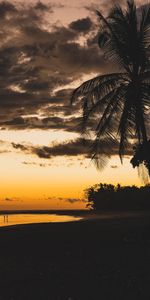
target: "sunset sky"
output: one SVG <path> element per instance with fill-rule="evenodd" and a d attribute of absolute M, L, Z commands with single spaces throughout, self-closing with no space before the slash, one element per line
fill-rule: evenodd
<path fill-rule="evenodd" d="M 110 158 L 107 167 L 100 173 L 91 161 L 88 154 L 88 148 L 83 145 L 79 130 L 81 112 L 78 105 L 70 106 L 70 97 L 72 90 L 84 81 L 98 74 L 103 74 L 111 71 L 111 65 L 104 61 L 103 53 L 99 50 L 97 43 L 97 37 L 99 22 L 93 10 L 98 9 L 106 13 L 115 1 L 101 0 L 96 1 L 80 0 L 72 1 L 66 0 L 40 1 L 12 1 L 0 1 L 0 164 L 1 168 L 0 179 L 0 209 L 57 209 L 68 208 L 72 209 L 85 207 L 84 191 L 87 187 L 100 182 L 128 184 L 141 184 L 136 170 L 132 169 L 129 152 L 125 158 L 122 166 L 115 149 L 109 149 Z M 137 1 L 139 5 L 148 1 Z M 119 0 L 120 4 L 125 2 Z"/>

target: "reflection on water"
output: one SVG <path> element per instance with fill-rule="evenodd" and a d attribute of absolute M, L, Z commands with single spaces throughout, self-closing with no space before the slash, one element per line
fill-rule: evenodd
<path fill-rule="evenodd" d="M 20 224 L 27 224 L 38 223 L 42 223 L 67 222 L 76 221 L 81 219 L 82 218 L 66 215 L 48 214 L 7 214 L 4 215 L 0 215 L 0 227 L 7 226 L 15 225 Z"/>

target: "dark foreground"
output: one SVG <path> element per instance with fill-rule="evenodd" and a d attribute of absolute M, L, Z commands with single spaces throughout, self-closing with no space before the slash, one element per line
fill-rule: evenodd
<path fill-rule="evenodd" d="M 150 216 L 143 217 L 111 220 L 93 220 L 69 223 L 18 226 L 18 227 L 0 228 L 0 300 L 85 300 L 119 300 L 150 299 Z"/>

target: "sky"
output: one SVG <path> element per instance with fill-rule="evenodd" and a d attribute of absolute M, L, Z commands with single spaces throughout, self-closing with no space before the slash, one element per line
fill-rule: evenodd
<path fill-rule="evenodd" d="M 85 80 L 89 79 L 96 75 L 110 72 L 112 68 L 108 62 L 104 60 L 103 54 L 98 47 L 97 42 L 99 23 L 94 11 L 99 8 L 105 15 L 115 2 L 106 0 L 92 1 L 69 1 L 65 0 L 55 1 L 31 1 L 12 1 L 0 1 L 0 164 L 1 168 L 0 179 L 0 209 L 74 209 L 85 208 L 86 204 L 84 190 L 90 186 L 101 182 L 141 185 L 137 170 L 131 168 L 130 159 L 130 150 L 126 155 L 122 166 L 117 154 L 117 149 L 113 148 L 108 150 L 109 162 L 103 171 L 98 171 L 91 160 L 89 154 L 90 139 L 84 146 L 79 127 L 81 117 L 81 110 L 78 104 L 71 106 L 70 99 L 72 91 Z M 144 1 L 137 1 L 137 5 L 145 3 Z M 118 2 L 123 5 L 124 0 Z"/>

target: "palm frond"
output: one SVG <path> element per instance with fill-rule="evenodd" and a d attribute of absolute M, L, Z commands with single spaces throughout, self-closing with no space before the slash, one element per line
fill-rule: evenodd
<path fill-rule="evenodd" d="M 90 151 L 91 155 L 91 159 L 94 163 L 97 169 L 102 170 L 107 164 L 111 155 L 109 149 L 117 149 L 118 147 L 118 142 L 115 138 L 110 136 L 109 139 L 105 138 L 106 139 L 99 140 L 99 138 L 94 140 L 91 146 Z"/>
<path fill-rule="evenodd" d="M 112 135 L 112 132 L 115 132 L 116 123 L 117 123 L 115 119 L 113 118 L 115 113 L 116 116 L 121 110 L 124 95 L 126 91 L 126 86 L 122 85 L 117 89 L 115 90 L 113 95 L 112 98 L 107 105 L 99 122 L 96 128 L 96 131 L 97 139 L 101 137 L 103 137 L 103 135 L 108 136 Z"/>
<path fill-rule="evenodd" d="M 76 89 L 72 95 L 72 104 L 76 101 L 81 101 L 83 110 L 82 131 L 87 132 L 91 131 L 95 136 L 91 149 L 91 155 L 97 165 L 101 166 L 105 164 L 105 157 L 110 154 L 105 149 L 111 145 L 115 145 L 118 149 L 120 158 L 122 160 L 126 150 L 130 143 L 131 137 L 139 143 L 146 145 L 150 120 L 149 116 L 150 106 L 150 4 L 142 6 L 137 8 L 134 0 L 129 0 L 127 3 L 127 8 L 123 9 L 120 5 L 115 5 L 106 18 L 98 11 L 96 12 L 100 20 L 99 46 L 101 47 L 105 58 L 116 64 L 120 69 L 120 72 L 105 75 L 101 75 L 85 82 Z M 146 158 L 148 162 L 146 166 L 150 171 L 150 159 Z M 107 146 L 104 150 L 104 145 Z"/>
<path fill-rule="evenodd" d="M 119 81 L 123 81 L 128 79 L 127 74 L 125 73 L 113 73 L 109 74 L 103 75 L 98 76 L 86 81 L 73 91 L 71 99 L 71 103 L 73 103 L 79 98 L 77 97 L 83 96 L 87 94 L 96 91 L 94 92 L 98 92 L 99 96 L 102 91 L 102 89 L 108 88 L 109 89 L 114 88 Z"/>
<path fill-rule="evenodd" d="M 106 111 L 109 110 L 112 104 L 112 103 L 117 101 L 117 97 L 120 93 L 124 85 L 120 87 L 117 87 L 112 90 L 101 98 L 89 108 L 87 104 L 83 106 L 83 115 L 82 124 L 83 132 L 85 132 L 85 128 L 86 130 L 88 120 L 96 113 L 99 113 L 100 119 L 103 122 L 102 112 L 105 106 L 106 106 L 105 113 L 106 115 Z M 87 101 L 87 99 L 84 100 Z"/>
<path fill-rule="evenodd" d="M 119 155 L 122 163 L 122 159 L 124 155 L 125 149 L 127 148 L 128 142 L 128 136 L 132 136 L 133 134 L 134 124 L 135 122 L 134 117 L 135 115 L 133 97 L 133 93 L 132 86 L 130 87 L 128 87 L 128 89 L 124 98 L 125 98 L 125 100 L 122 114 L 121 116 L 119 125 L 118 130 L 118 135 L 120 136 L 119 151 Z"/>

